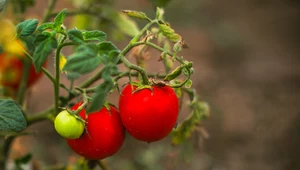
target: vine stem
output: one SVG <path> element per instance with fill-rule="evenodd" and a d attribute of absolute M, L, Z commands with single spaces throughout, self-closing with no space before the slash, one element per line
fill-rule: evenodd
<path fill-rule="evenodd" d="M 57 0 L 50 0 L 44 16 L 42 22 L 43 23 L 47 22 L 49 20 L 50 16 L 51 13 L 55 5 Z"/>

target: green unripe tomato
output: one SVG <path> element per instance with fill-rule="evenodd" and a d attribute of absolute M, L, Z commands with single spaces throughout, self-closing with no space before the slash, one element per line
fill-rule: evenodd
<path fill-rule="evenodd" d="M 56 117 L 54 121 L 54 125 L 55 129 L 59 135 L 60 134 L 63 137 L 69 139 L 75 139 L 79 138 L 82 134 L 83 133 L 85 124 L 84 123 L 82 120 L 80 120 L 73 115 L 68 112 L 67 110 L 63 110 L 63 111 L 59 113 Z"/>

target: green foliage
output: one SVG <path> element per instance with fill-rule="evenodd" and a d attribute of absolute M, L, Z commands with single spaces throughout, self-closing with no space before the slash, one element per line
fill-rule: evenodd
<path fill-rule="evenodd" d="M 122 13 L 114 13 L 111 18 L 113 22 L 117 27 L 120 30 L 125 34 L 129 36 L 133 37 L 138 34 L 140 30 L 139 29 L 137 25 L 137 24 L 124 14 Z"/>
<path fill-rule="evenodd" d="M 67 33 L 67 35 L 71 41 L 72 41 L 79 44 L 84 42 L 84 40 L 83 35 L 81 31 L 76 29 L 72 29 L 71 31 L 70 29 Z"/>
<path fill-rule="evenodd" d="M 33 56 L 33 63 L 35 68 L 37 72 L 40 72 L 42 68 L 42 67 L 46 60 L 48 56 L 52 51 L 53 48 L 57 48 L 58 44 L 54 34 L 45 31 L 37 36 L 34 42 L 36 47 Z"/>
<path fill-rule="evenodd" d="M 108 55 L 111 51 L 118 50 L 118 49 L 112 42 L 108 41 L 105 41 L 100 43 L 98 45 L 99 54 L 102 56 L 105 55 Z"/>
<path fill-rule="evenodd" d="M 48 22 L 41 24 L 37 29 L 37 30 L 42 32 L 43 31 L 47 30 L 48 29 L 53 29 L 54 27 L 54 23 L 52 22 Z"/>
<path fill-rule="evenodd" d="M 61 29 L 61 25 L 62 25 L 64 20 L 66 16 L 66 9 L 64 9 L 55 17 L 54 22 L 54 29 L 58 31 Z"/>
<path fill-rule="evenodd" d="M 146 20 L 150 21 L 150 20 L 144 12 L 137 11 L 127 10 L 123 10 L 122 12 L 128 16 L 135 18 Z"/>
<path fill-rule="evenodd" d="M 174 79 L 179 76 L 182 72 L 182 69 L 185 67 L 179 66 L 164 78 L 165 81 L 169 81 Z"/>
<path fill-rule="evenodd" d="M 191 100 L 190 106 L 191 108 L 191 112 L 189 116 L 174 130 L 172 135 L 173 135 L 172 143 L 176 145 L 181 143 L 189 137 L 190 137 L 192 133 L 195 129 L 197 125 L 199 125 L 202 120 L 207 118 L 209 115 L 209 107 L 207 103 L 205 102 L 199 101 L 199 97 L 194 95 L 196 93 L 189 91 Z"/>
<path fill-rule="evenodd" d="M 0 102 L 0 130 L 11 131 L 13 131 L 18 132 L 23 130 L 27 127 L 27 123 L 24 116 L 23 117 L 22 111 L 18 105 L 12 100 L 10 99 L 6 99 L 8 100 L 1 99 Z"/>
<path fill-rule="evenodd" d="M 159 24 L 159 27 L 164 36 L 174 43 L 178 43 L 176 42 L 181 41 L 181 38 L 179 34 L 175 33 L 175 31 L 168 25 L 164 23 L 160 23 L 162 24 Z"/>
<path fill-rule="evenodd" d="M 17 25 L 16 29 L 18 37 L 19 36 L 28 36 L 32 34 L 36 29 L 38 24 L 38 20 L 36 19 L 28 19 L 30 20 L 26 20 Z"/>
<path fill-rule="evenodd" d="M 107 35 L 104 32 L 96 30 L 92 30 L 94 31 L 83 31 L 83 34 L 82 32 L 84 40 L 95 40 L 101 42 L 105 40 L 106 40 Z"/>
<path fill-rule="evenodd" d="M 85 74 L 91 72 L 97 68 L 101 63 L 101 59 L 97 54 L 97 45 L 95 44 L 83 44 L 78 46 L 73 54 L 68 57 L 67 56 L 67 61 L 65 66 L 63 67 L 63 71 L 75 73 L 80 74 Z"/>
<path fill-rule="evenodd" d="M 108 79 L 106 80 L 96 88 L 96 90 L 92 97 L 91 102 L 87 111 L 89 113 L 99 110 L 102 107 L 106 100 L 106 98 L 111 89 L 113 88 L 114 84 L 112 80 L 110 79 Z M 102 73 L 107 75 L 103 75 L 103 77 L 109 77 L 109 73 L 105 71 L 105 72 Z"/>

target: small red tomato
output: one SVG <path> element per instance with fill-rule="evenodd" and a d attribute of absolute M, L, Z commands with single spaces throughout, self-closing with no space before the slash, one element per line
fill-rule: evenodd
<path fill-rule="evenodd" d="M 122 92 L 120 96 L 119 103 L 119 108 L 122 121 L 129 134 L 135 138 L 142 141 L 151 142 L 157 141 L 162 139 L 168 135 L 172 130 L 176 123 L 178 115 L 178 99 L 174 91 L 171 87 L 167 86 L 152 86 L 152 89 L 144 89 L 137 91 L 133 93 L 133 92 L 137 87 L 133 85 L 127 85 Z"/>
<path fill-rule="evenodd" d="M 17 56 L 10 56 L 6 53 L 2 53 L 1 55 L 0 53 L 0 85 L 1 85 L 5 87 L 9 87 L 13 89 L 17 90 L 21 82 L 23 69 L 23 63 L 21 58 Z M 38 73 L 35 70 L 34 66 L 32 65 L 31 64 L 29 71 L 29 75 L 27 83 L 27 87 L 29 87 L 35 83 L 42 75 L 42 72 Z"/>
<path fill-rule="evenodd" d="M 87 127 L 86 130 L 80 138 L 74 139 L 66 139 L 68 144 L 70 148 L 78 154 L 88 159 L 93 160 L 97 160 L 105 158 L 114 154 L 120 149 L 123 143 L 125 136 L 125 130 L 123 126 L 121 121 L 120 116 L 116 108 L 110 105 L 110 112 L 104 107 L 99 110 L 101 111 L 94 112 L 87 115 L 84 109 L 79 114 L 86 122 Z M 82 103 L 77 103 L 71 110 L 76 110 Z"/>

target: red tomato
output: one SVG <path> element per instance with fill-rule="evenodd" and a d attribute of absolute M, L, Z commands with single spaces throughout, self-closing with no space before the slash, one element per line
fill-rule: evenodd
<path fill-rule="evenodd" d="M 5 87 L 9 87 L 14 89 L 18 89 L 19 86 L 22 78 L 23 67 L 23 63 L 21 58 L 17 56 L 9 56 L 9 55 L 5 53 L 1 53 L 3 54 L 0 54 L 0 85 Z M 42 73 L 43 72 L 37 73 L 36 72 L 33 65 L 32 64 L 29 71 L 29 75 L 27 83 L 27 87 L 29 87 L 32 85 L 41 77 Z"/>
<path fill-rule="evenodd" d="M 83 119 L 87 121 L 87 129 L 80 138 L 74 139 L 67 139 L 67 142 L 70 148 L 78 154 L 88 159 L 95 160 L 103 159 L 116 153 L 121 147 L 123 143 L 125 136 L 125 129 L 122 124 L 119 113 L 114 106 L 110 106 L 110 112 L 104 107 L 99 111 L 89 114 L 86 119 L 86 114 L 84 108 L 79 114 Z M 77 103 L 71 110 L 75 110 L 79 107 L 81 103 Z"/>
<path fill-rule="evenodd" d="M 152 86 L 152 89 L 143 89 L 133 93 L 136 88 L 136 86 L 127 85 L 122 92 L 120 96 L 119 103 L 119 108 L 122 121 L 125 127 L 129 133 L 135 138 L 142 141 L 151 142 L 157 141 L 162 139 L 168 135 L 172 130 L 176 123 L 178 115 L 178 99 L 173 89 L 168 86 Z"/>

